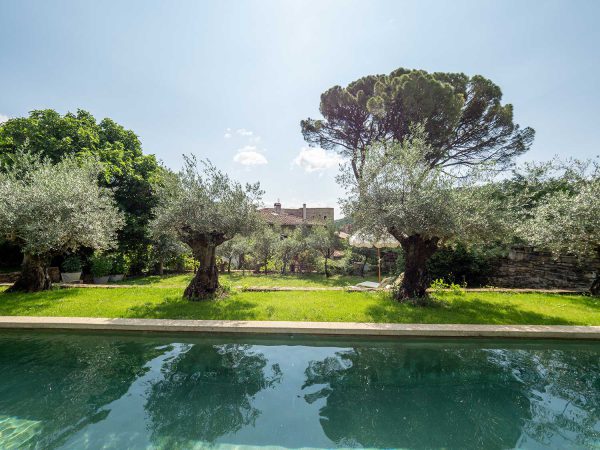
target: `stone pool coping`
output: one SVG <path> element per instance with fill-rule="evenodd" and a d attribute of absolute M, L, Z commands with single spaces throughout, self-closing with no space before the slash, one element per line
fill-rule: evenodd
<path fill-rule="evenodd" d="M 38 329 L 127 331 L 215 333 L 292 334 L 362 336 L 425 337 L 477 337 L 561 339 L 583 339 L 600 340 L 600 326 L 529 325 L 483 325 L 461 324 L 387 324 L 344 322 L 315 322 L 267 321 L 200 320 L 136 319 L 112 318 L 10 316 L 0 316 L 0 329 Z"/>

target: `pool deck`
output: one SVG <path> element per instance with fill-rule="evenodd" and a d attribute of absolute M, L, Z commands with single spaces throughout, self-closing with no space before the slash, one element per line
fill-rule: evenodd
<path fill-rule="evenodd" d="M 551 339 L 583 339 L 600 340 L 600 326 L 526 325 L 483 325 L 461 324 L 387 324 L 343 322 L 317 322 L 194 320 L 145 319 L 62 317 L 0 316 L 0 329 L 48 329 L 73 330 L 174 332 L 211 333 L 295 334 L 361 336 L 424 337 L 445 337 L 528 338 Z"/>

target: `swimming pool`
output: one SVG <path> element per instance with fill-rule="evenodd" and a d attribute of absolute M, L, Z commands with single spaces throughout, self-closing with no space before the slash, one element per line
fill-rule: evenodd
<path fill-rule="evenodd" d="M 332 448 L 343 447 L 394 448 L 593 448 L 600 445 L 600 342 L 527 341 L 515 340 L 368 339 L 215 335 L 1 331 L 0 336 L 0 448 L 138 449 L 157 448 Z"/>

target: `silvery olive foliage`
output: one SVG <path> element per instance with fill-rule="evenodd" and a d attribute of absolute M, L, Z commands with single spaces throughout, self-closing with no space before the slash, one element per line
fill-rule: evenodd
<path fill-rule="evenodd" d="M 491 167 L 480 166 L 450 173 L 440 167 L 432 167 L 426 157 L 431 151 L 423 125 L 414 125 L 410 136 L 401 143 L 379 143 L 371 146 L 366 154 L 362 178 L 357 182 L 351 169 L 344 166 L 338 180 L 347 189 L 347 198 L 342 200 L 342 208 L 345 214 L 353 217 L 358 228 L 368 230 L 371 235 L 392 230 L 405 237 L 418 235 L 426 239 L 435 238 L 440 245 L 459 236 L 462 242 L 476 241 L 498 236 L 502 230 L 507 229 L 510 221 L 499 202 L 493 198 L 494 187 L 490 180 L 494 173 Z"/>
<path fill-rule="evenodd" d="M 97 179 L 100 168 L 96 161 L 67 158 L 55 164 L 37 159 L 27 154 L 21 154 L 20 163 L 15 165 L 14 169 L 0 174 L 0 237 L 20 245 L 24 254 L 46 257 L 74 251 L 81 247 L 85 247 L 102 250 L 112 247 L 116 241 L 116 233 L 124 224 L 122 214 L 118 211 L 111 192 L 107 189 L 98 186 Z"/>
<path fill-rule="evenodd" d="M 193 157 L 185 157 L 185 164 L 181 172 L 167 180 L 159 193 L 160 203 L 155 210 L 155 218 L 151 225 L 154 235 L 175 233 L 180 240 L 193 248 L 196 242 L 206 236 L 219 236 L 221 241 L 232 239 L 237 234 L 248 234 L 254 230 L 258 222 L 257 208 L 262 194 L 258 183 L 242 185 L 241 183 L 231 180 L 229 176 L 218 169 L 208 161 L 198 161 Z"/>
<path fill-rule="evenodd" d="M 522 223 L 518 228 L 519 233 L 527 242 L 550 251 L 556 254 L 571 254 L 584 258 L 600 255 L 600 167 L 597 163 L 574 161 L 564 170 L 570 173 L 571 182 L 568 189 L 551 192 L 540 199 L 530 213 L 530 218 Z"/>

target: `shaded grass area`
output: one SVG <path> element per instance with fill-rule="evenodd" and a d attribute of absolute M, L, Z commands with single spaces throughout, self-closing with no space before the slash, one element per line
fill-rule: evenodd
<path fill-rule="evenodd" d="M 182 290 L 178 288 L 137 287 L 118 289 L 84 288 L 60 289 L 34 294 L 0 293 L 0 315 L 61 316 L 191 319 L 262 320 L 379 322 L 384 323 L 436 323 L 600 325 L 600 298 L 572 295 L 518 293 L 477 292 L 460 295 L 449 293 L 438 294 L 433 306 L 421 307 L 395 303 L 385 292 L 356 292 L 332 291 L 310 292 L 234 292 L 226 299 L 197 302 L 190 302 L 181 298 Z"/>
<path fill-rule="evenodd" d="M 277 287 L 343 287 L 352 286 L 365 281 L 376 281 L 376 277 L 345 276 L 335 275 L 327 278 L 322 274 L 289 275 L 273 274 L 266 275 L 262 274 L 252 274 L 250 271 L 245 274 L 236 272 L 231 274 L 219 274 L 219 279 L 220 283 L 236 286 Z M 152 276 L 138 278 L 126 279 L 118 284 L 123 284 L 143 286 L 166 287 L 174 287 L 185 288 L 189 283 L 194 274 L 180 274 L 176 275 Z"/>

